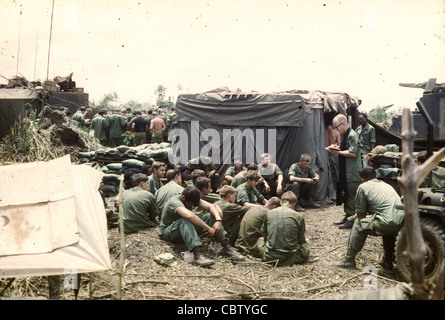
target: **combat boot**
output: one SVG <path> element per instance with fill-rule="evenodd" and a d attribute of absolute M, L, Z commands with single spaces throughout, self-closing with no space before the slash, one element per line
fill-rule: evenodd
<path fill-rule="evenodd" d="M 245 256 L 244 256 L 239 253 L 233 248 L 231 246 L 228 239 L 227 238 L 223 238 L 221 241 L 221 244 L 223 248 L 220 252 L 220 255 L 227 257 L 237 262 L 243 261 L 245 260 Z"/>
<path fill-rule="evenodd" d="M 392 261 L 387 259 L 384 256 L 380 259 L 379 264 L 383 269 L 388 270 L 388 271 L 393 270 L 393 263 Z"/>
<path fill-rule="evenodd" d="M 312 197 L 310 199 L 309 197 L 308 205 L 309 207 L 316 208 L 320 208 L 321 206 L 321 205 L 315 202 Z"/>
<path fill-rule="evenodd" d="M 209 266 L 214 264 L 215 263 L 214 260 L 209 259 L 204 257 L 200 251 L 199 247 L 194 247 L 196 248 L 192 249 L 192 253 L 194 254 L 194 259 L 192 263 L 192 264 L 203 267 Z"/>
<path fill-rule="evenodd" d="M 348 251 L 345 257 L 339 262 L 337 264 L 338 267 L 347 268 L 356 268 L 355 255 L 356 254 L 354 254 L 348 250 Z"/>

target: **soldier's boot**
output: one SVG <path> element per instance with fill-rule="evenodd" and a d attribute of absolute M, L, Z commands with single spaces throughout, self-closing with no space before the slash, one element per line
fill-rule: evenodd
<path fill-rule="evenodd" d="M 321 206 L 321 205 L 315 202 L 312 196 L 310 199 L 309 197 L 308 205 L 309 207 L 316 208 L 320 208 Z"/>
<path fill-rule="evenodd" d="M 337 264 L 338 267 L 347 268 L 356 268 L 356 264 L 355 259 L 356 253 L 355 253 L 348 249 L 348 250 L 344 258 L 339 262 Z"/>
<path fill-rule="evenodd" d="M 192 263 L 192 264 L 203 267 L 209 266 L 214 264 L 215 262 L 214 260 L 204 257 L 202 253 L 201 252 L 199 247 L 194 247 L 196 248 L 192 249 L 192 253 L 194 254 L 194 259 Z"/>
<path fill-rule="evenodd" d="M 227 257 L 236 262 L 244 261 L 245 260 L 245 256 L 244 256 L 239 253 L 231 246 L 229 241 L 226 237 L 221 240 L 221 244 L 223 248 L 220 252 L 220 255 Z"/>
<path fill-rule="evenodd" d="M 395 262 L 394 245 L 395 240 L 392 239 L 388 237 L 388 238 L 384 239 L 383 244 L 383 248 L 384 250 L 383 255 L 379 261 L 379 265 L 382 267 L 387 270 L 392 270 L 393 268 L 393 263 Z"/>

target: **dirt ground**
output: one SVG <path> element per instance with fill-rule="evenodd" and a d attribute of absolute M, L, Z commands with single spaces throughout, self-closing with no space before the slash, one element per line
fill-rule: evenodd
<path fill-rule="evenodd" d="M 288 267 L 278 267 L 250 257 L 243 263 L 234 264 L 224 258 L 217 256 L 221 246 L 208 239 L 203 239 L 206 248 L 204 253 L 217 261 L 209 268 L 196 267 L 184 261 L 179 253 L 186 250 L 183 246 L 174 246 L 159 239 L 159 229 L 149 229 L 125 237 L 125 253 L 122 289 L 122 300 L 316 300 L 335 300 L 344 298 L 346 294 L 360 290 L 382 289 L 396 286 L 402 281 L 396 270 L 390 272 L 384 270 L 377 264 L 382 252 L 381 237 L 368 237 L 365 247 L 357 256 L 357 268 L 350 270 L 334 266 L 345 254 L 349 230 L 341 230 L 332 223 L 344 216 L 342 206 L 325 205 L 318 209 L 309 209 L 303 213 L 306 223 L 306 236 L 311 252 L 310 263 Z M 110 229 L 108 235 L 112 270 L 82 275 L 77 300 L 115 300 L 118 288 L 118 274 L 121 246 L 118 229 Z M 46 277 L 17 278 L 5 291 L 6 281 L 0 282 L 0 296 L 21 297 L 48 298 L 48 285 Z M 163 253 L 172 253 L 175 258 L 175 264 L 171 266 L 163 266 L 154 261 L 155 256 Z M 61 281 L 61 300 L 75 300 L 74 290 L 64 289 Z M 377 270 L 377 277 L 370 277 L 369 270 Z"/>

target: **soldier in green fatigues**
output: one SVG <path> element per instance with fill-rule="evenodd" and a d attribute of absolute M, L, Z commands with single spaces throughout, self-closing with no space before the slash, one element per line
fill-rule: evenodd
<path fill-rule="evenodd" d="M 299 202 L 303 207 L 307 207 L 320 208 L 320 204 L 314 203 L 314 198 L 317 184 L 319 180 L 319 175 L 309 166 L 310 158 L 309 154 L 301 154 L 299 163 L 292 164 L 289 170 L 288 175 L 288 184 L 286 189 L 291 191 L 295 193 Z M 305 211 L 305 209 L 301 208 L 297 203 L 296 210 L 299 211 Z"/>
<path fill-rule="evenodd" d="M 154 195 L 148 191 L 147 176 L 143 174 L 135 174 L 133 177 L 133 188 L 124 191 L 122 198 L 124 234 L 132 233 L 152 227 L 156 227 L 159 223 L 156 219 L 156 211 Z"/>
<path fill-rule="evenodd" d="M 374 167 L 366 167 L 360 170 L 360 175 L 363 182 L 359 187 L 356 194 L 356 214 L 350 219 L 355 219 L 353 226 L 348 239 L 346 255 L 343 260 L 338 263 L 337 266 L 347 268 L 355 268 L 356 264 L 355 259 L 356 255 L 362 250 L 368 235 L 377 236 L 382 236 L 384 253 L 380 265 L 386 269 L 392 269 L 394 260 L 394 248 L 396 236 L 403 225 L 404 219 L 404 211 L 396 208 L 397 205 L 402 206 L 400 197 L 392 186 L 381 180 L 378 180 L 375 171 Z"/>
<path fill-rule="evenodd" d="M 181 174 L 182 184 L 181 184 L 184 188 L 188 186 L 193 186 L 193 183 L 191 175 L 191 168 L 185 165 L 182 166 L 178 168 Z"/>
<path fill-rule="evenodd" d="M 211 193 L 211 180 L 208 178 L 204 176 L 199 176 L 201 177 L 196 177 L 196 179 L 192 179 L 195 181 L 194 186 L 200 191 L 200 195 L 201 199 L 211 204 L 217 209 L 221 216 L 222 216 L 222 209 L 214 203 L 222 198 L 219 195 L 215 193 Z M 194 207 L 192 211 L 199 215 L 200 215 L 204 213 L 200 207 Z M 203 171 L 198 169 L 194 171 Z"/>
<path fill-rule="evenodd" d="M 249 209 L 249 207 L 240 205 L 235 203 L 235 199 L 236 189 L 230 186 L 226 185 L 220 189 L 219 194 L 221 199 L 214 203 L 221 208 L 223 215 L 222 223 L 225 230 L 227 231 L 230 244 L 234 247 L 238 235 L 241 221 L 244 215 Z"/>
<path fill-rule="evenodd" d="M 263 205 L 267 202 L 264 197 L 256 188 L 258 184 L 260 177 L 257 172 L 249 171 L 247 174 L 247 181 L 236 188 L 236 203 L 237 203 L 243 206 L 247 206 L 251 207 L 254 206 Z"/>
<path fill-rule="evenodd" d="M 101 145 L 106 146 L 107 144 L 107 136 L 106 123 L 105 112 L 104 110 L 100 110 L 96 116 L 93 119 L 91 123 L 91 127 L 94 131 L 94 137 L 98 139 L 100 141 Z"/>
<path fill-rule="evenodd" d="M 155 194 L 157 190 L 163 186 L 163 181 L 162 183 L 161 178 L 164 178 L 165 174 L 165 164 L 161 162 L 157 161 L 154 161 L 152 165 L 152 174 L 149 178 L 148 181 L 149 187 L 149 191 Z"/>
<path fill-rule="evenodd" d="M 235 247 L 244 255 L 250 255 L 258 258 L 260 257 L 258 253 L 257 242 L 260 237 L 262 237 L 261 228 L 264 222 L 266 215 L 267 211 L 277 208 L 281 205 L 280 199 L 277 197 L 271 197 L 267 202 L 265 206 L 258 206 L 250 208 L 245 214 L 242 218 L 239 229 L 238 237 L 235 243 Z"/>
<path fill-rule="evenodd" d="M 184 189 L 181 185 L 182 180 L 179 170 L 175 169 L 171 169 L 166 172 L 167 183 L 157 190 L 155 194 L 156 204 L 156 210 L 159 221 L 161 218 L 162 210 L 165 204 L 169 199 L 175 195 L 181 194 Z"/>
<path fill-rule="evenodd" d="M 368 118 L 365 113 L 360 113 L 358 119 L 360 126 L 356 127 L 356 131 L 359 137 L 360 149 L 362 160 L 362 166 L 367 166 L 367 162 L 366 158 L 367 154 L 371 152 L 375 148 L 376 138 L 375 128 L 369 124 L 367 120 Z"/>
<path fill-rule="evenodd" d="M 76 121 L 77 125 L 80 126 L 82 121 L 83 115 L 85 114 L 86 108 L 87 107 L 82 106 L 80 107 L 79 107 L 77 111 L 72 115 L 71 119 L 75 121 Z"/>
<path fill-rule="evenodd" d="M 345 217 L 341 220 L 333 223 L 339 226 L 340 229 L 348 229 L 352 228 L 352 222 L 347 218 L 355 214 L 355 195 L 358 187 L 361 181 L 359 171 L 362 167 L 362 163 L 359 142 L 359 138 L 356 132 L 348 125 L 346 116 L 340 114 L 333 118 L 333 128 L 339 132 L 341 140 L 340 146 L 331 145 L 326 149 L 331 153 L 338 156 L 338 174 L 337 199 L 337 205 L 344 204 Z"/>
<path fill-rule="evenodd" d="M 153 119 L 153 109 L 149 109 L 147 112 L 147 117 L 144 119 L 146 119 L 149 126 L 151 126 L 151 122 Z M 152 134 L 150 130 L 149 130 L 146 135 L 146 140 L 148 144 L 152 143 Z"/>
<path fill-rule="evenodd" d="M 224 174 L 224 179 L 222 183 L 221 182 L 221 187 L 225 185 L 230 185 L 234 178 L 237 174 L 246 170 L 246 167 L 243 166 L 242 159 L 238 157 L 234 157 L 234 165 L 228 168 Z"/>
<path fill-rule="evenodd" d="M 236 261 L 242 261 L 246 258 L 235 251 L 231 246 L 226 236 L 226 233 L 222 225 L 222 218 L 219 212 L 214 206 L 200 198 L 200 192 L 196 187 L 190 186 L 185 188 L 181 195 L 177 195 L 168 200 L 163 209 L 160 226 L 162 239 L 169 242 L 183 242 L 186 246 L 188 250 L 194 254 L 194 264 L 200 266 L 206 266 L 214 264 L 213 260 L 204 257 L 201 252 L 202 244 L 199 235 L 207 232 L 207 234 L 222 245 L 221 255 L 228 257 Z M 205 213 L 199 216 L 192 211 L 193 206 L 199 206 Z"/>
<path fill-rule="evenodd" d="M 254 163 L 253 164 L 249 164 L 246 169 L 247 170 L 242 171 L 235 175 L 233 179 L 230 184 L 230 185 L 236 189 L 238 186 L 246 182 L 247 181 L 246 174 L 247 176 L 247 172 L 252 171 L 258 172 L 258 165 Z M 261 177 L 259 181 L 260 183 L 261 179 Z"/>
<path fill-rule="evenodd" d="M 126 127 L 126 121 L 125 117 L 121 115 L 118 108 L 113 109 L 113 113 L 106 118 L 106 126 L 108 130 L 109 134 L 109 143 L 110 147 L 115 147 L 119 146 L 123 144 L 123 139 L 122 135 L 125 131 Z"/>
<path fill-rule="evenodd" d="M 310 252 L 305 235 L 305 221 L 302 215 L 296 211 L 294 209 L 297 202 L 297 198 L 293 192 L 288 191 L 283 194 L 281 201 L 282 203 L 281 207 L 268 211 L 266 214 L 265 220 L 261 230 L 264 237 L 258 239 L 257 245 L 259 254 L 263 261 L 274 261 L 278 259 L 277 266 L 291 266 L 295 264 L 302 264 L 308 260 Z"/>
<path fill-rule="evenodd" d="M 258 167 L 258 172 L 264 181 L 260 182 L 259 190 L 265 197 L 269 198 L 273 196 L 277 196 L 280 197 L 283 191 L 283 184 L 284 176 L 282 171 L 278 165 L 274 163 L 271 163 L 271 157 L 267 152 L 261 155 L 261 163 Z"/>
<path fill-rule="evenodd" d="M 186 165 L 190 167 L 193 174 L 193 171 L 198 169 L 204 171 L 207 177 L 211 179 L 212 189 L 215 193 L 219 185 L 219 177 L 220 179 L 219 173 L 218 173 L 214 164 L 209 157 L 200 156 L 200 157 L 189 160 L 187 164 Z"/>
<path fill-rule="evenodd" d="M 198 177 L 196 180 L 194 185 L 200 190 L 202 199 L 210 203 L 214 203 L 217 201 L 221 200 L 221 199 L 220 195 L 216 193 L 212 193 L 211 182 L 210 178 L 204 177 Z"/>

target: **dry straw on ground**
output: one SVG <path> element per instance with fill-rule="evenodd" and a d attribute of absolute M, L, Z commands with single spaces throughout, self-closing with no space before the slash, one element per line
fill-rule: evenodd
<path fill-rule="evenodd" d="M 369 289 L 369 284 L 375 284 L 378 289 L 395 287 L 401 280 L 396 271 L 389 272 L 384 270 L 377 264 L 382 252 L 381 238 L 369 236 L 362 252 L 357 257 L 357 269 L 344 269 L 334 266 L 345 254 L 349 230 L 341 230 L 332 223 L 343 216 L 342 206 L 326 205 L 319 209 L 310 209 L 303 213 L 306 221 L 306 235 L 311 251 L 311 263 L 289 267 L 277 267 L 272 263 L 266 263 L 250 258 L 242 263 L 234 264 L 225 258 L 217 257 L 221 246 L 208 239 L 203 239 L 206 248 L 204 253 L 216 260 L 216 264 L 208 268 L 197 267 L 183 261 L 180 252 L 185 250 L 185 246 L 166 243 L 159 238 L 159 229 L 149 229 L 125 237 L 125 253 L 122 292 L 122 300 L 251 300 L 290 300 L 340 299 L 346 294 L 360 290 Z M 118 279 L 117 273 L 120 259 L 120 236 L 117 229 L 111 229 L 108 235 L 110 255 L 113 266 L 112 270 L 82 275 L 78 299 L 109 300 L 116 299 Z M 48 285 L 45 277 L 17 278 L 2 295 L 9 296 L 48 297 Z M 177 262 L 172 266 L 163 266 L 154 261 L 154 257 L 162 253 L 173 253 Z M 64 290 L 61 285 L 61 299 L 73 300 L 75 296 L 73 290 Z M 374 267 L 378 272 L 377 277 L 371 277 L 366 271 Z M 8 281 L 3 281 L 0 285 L 0 293 L 5 288 Z"/>

